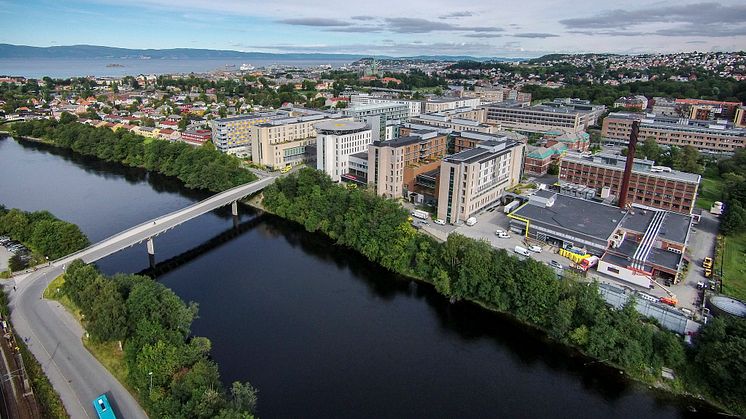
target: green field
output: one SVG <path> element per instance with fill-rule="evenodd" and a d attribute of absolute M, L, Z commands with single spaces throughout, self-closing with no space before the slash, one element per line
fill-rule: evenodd
<path fill-rule="evenodd" d="M 723 259 L 723 293 L 746 302 L 746 232 L 732 236 L 725 237 L 725 249 Z"/>
<path fill-rule="evenodd" d="M 700 184 L 699 195 L 696 202 L 696 206 L 705 210 L 709 210 L 712 206 L 713 202 L 722 200 L 722 194 L 723 182 L 720 177 L 703 177 Z"/>

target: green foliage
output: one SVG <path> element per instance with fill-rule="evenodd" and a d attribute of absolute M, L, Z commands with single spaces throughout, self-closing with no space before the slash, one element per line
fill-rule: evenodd
<path fill-rule="evenodd" d="M 89 241 L 76 225 L 56 219 L 53 215 L 46 211 L 26 212 L 16 209 L 11 209 L 0 216 L 0 234 L 7 234 L 12 238 L 21 242 L 42 256 L 46 256 L 53 260 L 82 249 L 89 245 Z"/>
<path fill-rule="evenodd" d="M 107 128 L 96 128 L 86 125 L 75 123 L 71 120 L 63 123 L 61 118 L 60 122 L 46 120 L 30 121 L 14 125 L 15 133 L 20 136 L 43 138 L 52 141 L 55 146 L 66 148 L 85 155 L 91 155 L 104 160 L 122 163 L 129 166 L 139 167 L 178 178 L 189 188 L 202 189 L 218 192 L 257 179 L 250 171 L 241 168 L 239 159 L 208 147 L 193 147 L 181 142 L 174 143 L 160 140 L 149 140 L 125 130 L 113 131 Z"/>
<path fill-rule="evenodd" d="M 547 174 L 552 175 L 558 175 L 559 173 L 559 165 L 557 162 L 553 162 L 548 166 L 547 173 Z"/>
<path fill-rule="evenodd" d="M 738 149 L 731 158 L 720 160 L 717 164 L 720 177 L 723 181 L 722 193 L 723 201 L 725 205 L 725 212 L 720 225 L 721 231 L 727 235 L 735 235 L 746 231 L 746 149 Z"/>
<path fill-rule="evenodd" d="M 15 254 L 9 258 L 8 263 L 8 268 L 9 268 L 11 272 L 15 272 L 20 271 L 26 268 L 27 266 L 26 262 L 21 258 L 20 254 Z"/>
<path fill-rule="evenodd" d="M 257 402 L 257 391 L 248 383 L 233 383 L 229 392 L 221 385 L 217 365 L 209 358 L 210 342 L 206 337 L 190 337 L 190 326 L 197 312 L 195 304 L 187 305 L 166 287 L 146 277 L 130 275 L 103 276 L 92 266 L 76 260 L 68 266 L 62 291 L 81 311 L 84 324 L 92 339 L 98 342 L 124 341 L 125 354 L 124 359 L 128 369 L 129 384 L 138 392 L 143 406 L 152 417 L 180 417 L 209 418 L 220 417 L 251 418 Z"/>
<path fill-rule="evenodd" d="M 694 366 L 700 373 L 699 375 L 720 398 L 731 404 L 737 405 L 746 400 L 746 387 L 743 382 L 743 377 L 746 377 L 746 320 L 738 318 L 716 318 L 705 326 L 697 338 L 694 355 Z M 746 409 L 742 407 L 740 413 L 746 413 Z"/>
<path fill-rule="evenodd" d="M 683 372 L 689 364 L 681 337 L 660 328 L 638 313 L 632 300 L 619 310 L 608 307 L 600 297 L 596 283 L 588 284 L 570 279 L 558 280 L 554 272 L 546 266 L 531 259 L 519 260 L 503 250 L 494 249 L 487 243 L 452 233 L 444 243 L 439 243 L 414 231 L 408 223 L 406 212 L 395 202 L 375 195 L 371 190 L 348 189 L 334 183 L 324 174 L 312 169 L 302 169 L 265 189 L 263 204 L 269 211 L 302 224 L 310 231 L 324 232 L 339 244 L 353 249 L 397 273 L 422 279 L 432 283 L 437 291 L 448 297 L 478 301 L 488 307 L 510 313 L 525 322 L 542 329 L 559 341 L 571 344 L 597 359 L 617 365 L 635 377 L 650 380 L 658 379 L 663 365 Z M 735 370 L 723 372 L 729 380 L 743 372 L 741 364 L 730 364 Z M 739 350 L 741 358 L 746 351 L 734 342 L 731 357 Z M 738 408 L 734 397 L 728 400 L 734 408 Z"/>

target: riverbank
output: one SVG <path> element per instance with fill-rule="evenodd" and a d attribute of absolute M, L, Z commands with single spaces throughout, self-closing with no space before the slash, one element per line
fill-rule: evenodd
<path fill-rule="evenodd" d="M 302 171 L 277 182 L 263 192 L 263 206 L 266 211 L 301 224 L 310 232 L 318 231 L 344 246 L 360 252 L 370 260 L 400 275 L 428 283 L 448 299 L 471 301 L 487 309 L 510 315 L 522 323 L 542 331 L 548 337 L 600 362 L 625 372 L 631 379 L 685 397 L 708 400 L 712 405 L 742 413 L 744 408 L 740 401 L 727 398 L 727 408 L 722 399 L 713 397 L 713 388 L 705 388 L 703 375 L 698 366 L 713 342 L 706 331 L 694 351 L 686 351 L 682 338 L 659 328 L 648 319 L 640 316 L 630 303 L 619 311 L 608 308 L 599 295 L 595 285 L 588 286 L 569 281 L 558 281 L 551 270 L 532 260 L 520 261 L 503 251 L 496 251 L 487 244 L 452 234 L 445 243 L 440 244 L 416 232 L 407 221 L 407 214 L 397 204 L 365 191 L 347 190 L 314 171 Z M 669 382 L 660 377 L 665 366 L 676 371 L 675 379 Z M 740 358 L 733 361 L 735 370 L 739 369 Z M 707 368 L 722 362 L 713 359 Z M 712 322 L 722 324 L 721 319 Z"/>

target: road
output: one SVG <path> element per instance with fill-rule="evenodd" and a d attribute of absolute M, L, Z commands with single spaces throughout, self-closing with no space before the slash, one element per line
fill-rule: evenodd
<path fill-rule="evenodd" d="M 182 209 L 146 222 L 121 232 L 28 274 L 14 278 L 13 282 L 6 285 L 10 295 L 11 320 L 19 336 L 28 340 L 27 345 L 42 366 L 51 383 L 58 392 L 71 417 L 76 418 L 97 417 L 90 402 L 101 393 L 109 393 L 115 411 L 124 418 L 147 418 L 145 412 L 128 392 L 90 353 L 82 344 L 83 328 L 60 304 L 42 298 L 43 292 L 52 280 L 64 272 L 67 265 L 77 258 L 90 263 L 155 236 L 191 219 L 259 191 L 274 181 L 278 176 L 272 176 L 228 190 Z"/>

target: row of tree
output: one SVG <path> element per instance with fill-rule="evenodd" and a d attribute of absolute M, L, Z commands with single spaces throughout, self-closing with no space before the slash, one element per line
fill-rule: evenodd
<path fill-rule="evenodd" d="M 40 255 L 54 260 L 82 249 L 89 245 L 89 241 L 76 225 L 58 219 L 48 211 L 26 212 L 16 209 L 7 210 L 0 204 L 0 235 L 6 235 L 22 243 Z"/>
<path fill-rule="evenodd" d="M 248 383 L 234 382 L 229 390 L 221 384 L 217 364 L 209 358 L 211 343 L 207 338 L 190 336 L 190 326 L 197 313 L 197 307 L 194 303 L 187 305 L 169 289 L 147 277 L 121 274 L 110 277 L 103 276 L 94 267 L 77 260 L 69 265 L 61 291 L 72 300 L 81 312 L 86 329 L 95 342 L 123 342 L 125 364 L 128 369 L 128 384 L 137 391 L 144 407 L 152 417 L 252 419 L 258 397 L 256 390 Z"/>
<path fill-rule="evenodd" d="M 692 173 L 702 174 L 704 170 L 701 153 L 695 147 L 688 145 L 681 147 L 673 145 L 672 146 L 662 147 L 657 143 L 653 137 L 649 137 L 637 145 L 635 158 L 645 158 L 653 161 L 660 165 L 670 167 L 676 170 Z M 627 156 L 627 147 L 621 150 L 622 155 Z"/>
<path fill-rule="evenodd" d="M 239 158 L 217 151 L 210 142 L 200 147 L 194 147 L 184 143 L 150 139 L 137 135 L 126 130 L 113 131 L 108 128 L 98 128 L 78 123 L 75 117 L 69 114 L 63 114 L 59 121 L 49 120 L 39 120 L 13 124 L 13 131 L 17 136 L 40 138 L 50 141 L 56 146 L 70 149 L 81 154 L 93 156 L 104 160 L 142 168 L 178 178 L 189 188 L 221 191 L 255 180 L 257 176 L 241 167 Z"/>
<path fill-rule="evenodd" d="M 737 234 L 746 232 L 746 149 L 738 149 L 731 158 L 719 161 L 717 167 L 720 176 L 723 180 L 724 187 L 722 189 L 723 201 L 725 205 L 725 212 L 720 225 L 721 231 L 727 235 Z"/>
<path fill-rule="evenodd" d="M 656 379 L 663 365 L 684 373 L 688 369 L 687 354 L 681 338 L 661 328 L 651 320 L 640 316 L 631 301 L 620 310 L 611 309 L 602 300 L 595 284 L 588 285 L 575 281 L 559 281 L 554 272 L 546 266 L 531 259 L 521 261 L 502 250 L 495 250 L 489 243 L 451 234 L 446 242 L 440 243 L 416 232 L 408 221 L 408 215 L 398 203 L 379 197 L 369 190 L 345 188 L 334 183 L 324 174 L 311 169 L 305 169 L 279 180 L 265 190 L 263 204 L 271 212 L 304 225 L 307 230 L 323 232 L 339 244 L 356 250 L 371 260 L 397 273 L 431 282 L 445 297 L 477 301 L 491 308 L 512 314 L 521 320 L 544 330 L 555 339 L 574 346 L 594 357 L 617 365 L 636 377 L 644 379 Z M 746 411 L 740 403 L 746 399 L 746 386 L 737 382 L 746 363 L 746 353 L 737 347 L 729 347 L 719 354 L 728 357 L 710 368 L 729 367 L 720 371 L 721 381 L 737 383 L 728 389 L 709 392 L 731 403 L 731 407 L 741 412 Z M 697 378 L 696 384 L 706 388 L 709 383 L 698 374 L 691 374 Z M 694 349 L 692 356 L 700 355 L 702 350 Z M 729 392 L 728 397 L 720 397 L 723 392 Z"/>

